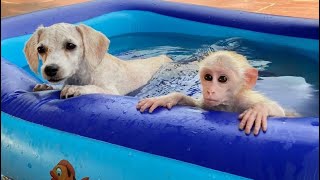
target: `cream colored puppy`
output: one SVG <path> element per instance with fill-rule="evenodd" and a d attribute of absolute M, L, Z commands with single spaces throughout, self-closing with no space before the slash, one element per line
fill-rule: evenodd
<path fill-rule="evenodd" d="M 124 61 L 107 53 L 110 42 L 106 36 L 90 27 L 85 25 L 75 25 L 64 23 L 60 23 L 47 27 L 40 26 L 31 37 L 26 44 L 24 50 L 30 68 L 37 74 L 39 64 L 38 57 L 40 56 L 43 62 L 41 68 L 42 76 L 51 83 L 59 83 L 63 82 L 64 85 L 60 97 L 65 98 L 85 94 L 98 93 L 102 93 L 120 95 L 124 95 L 146 84 L 157 70 L 164 64 L 173 61 L 165 55 L 144 59 L 140 59 L 128 61 Z M 44 84 L 39 84 L 34 87 L 34 91 L 51 90 L 52 86 Z"/>

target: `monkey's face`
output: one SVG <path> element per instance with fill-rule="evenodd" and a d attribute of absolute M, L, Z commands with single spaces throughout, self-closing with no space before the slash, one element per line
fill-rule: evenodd
<path fill-rule="evenodd" d="M 236 88 L 239 86 L 240 80 L 239 82 L 240 77 L 236 77 L 239 76 L 233 71 L 231 69 L 217 66 L 209 67 L 203 67 L 200 71 L 200 78 L 202 87 L 203 101 L 207 106 L 217 106 L 219 105 L 228 103 L 229 101 L 233 99 L 235 93 L 238 89 Z"/>

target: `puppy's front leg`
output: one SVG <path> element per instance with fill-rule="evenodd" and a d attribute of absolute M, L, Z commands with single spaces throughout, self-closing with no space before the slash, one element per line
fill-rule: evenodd
<path fill-rule="evenodd" d="M 119 94 L 116 90 L 115 88 L 104 89 L 98 86 L 94 85 L 76 86 L 78 85 L 65 85 L 60 94 L 60 98 L 65 99 L 63 98 L 68 98 L 82 95 L 87 94 L 101 93 L 106 94 Z"/>
<path fill-rule="evenodd" d="M 47 84 L 36 84 L 34 88 L 33 87 L 33 92 L 42 91 L 48 90 L 52 90 L 55 89 L 51 86 Z"/>

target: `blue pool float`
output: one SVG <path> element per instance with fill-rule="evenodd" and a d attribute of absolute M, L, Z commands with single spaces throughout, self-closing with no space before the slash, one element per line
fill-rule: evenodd
<path fill-rule="evenodd" d="M 283 118 L 269 118 L 267 133 L 256 136 L 247 136 L 238 129 L 238 114 L 225 112 L 207 111 L 189 107 L 178 106 L 169 111 L 161 107 L 152 114 L 141 113 L 134 108 L 139 99 L 132 97 L 97 94 L 85 95 L 68 99 L 59 99 L 59 91 L 31 92 L 34 85 L 42 82 L 38 77 L 25 70 L 28 66 L 22 51 L 25 42 L 40 24 L 47 26 L 60 22 L 73 23 L 84 23 L 102 32 L 109 37 L 138 32 L 174 32 L 195 35 L 215 35 L 223 37 L 230 35 L 263 41 L 268 41 L 318 53 L 319 29 L 319 22 L 315 20 L 267 15 L 238 11 L 160 1 L 137 0 L 124 2 L 115 0 L 95 1 L 40 11 L 1 20 L 1 50 L 1 174 L 17 180 L 50 179 L 49 171 L 62 159 L 66 159 L 73 164 L 77 178 L 88 176 L 93 180 L 107 180 L 128 179 L 132 180 L 151 179 L 155 180 L 178 179 L 289 179 L 319 179 L 319 117 Z"/>

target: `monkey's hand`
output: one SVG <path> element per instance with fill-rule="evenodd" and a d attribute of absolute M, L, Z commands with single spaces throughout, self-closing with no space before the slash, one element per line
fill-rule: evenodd
<path fill-rule="evenodd" d="M 161 106 L 170 109 L 175 105 L 177 105 L 181 98 L 180 94 L 172 93 L 167 95 L 158 97 L 150 98 L 143 99 L 139 101 L 136 107 L 140 112 L 144 112 L 145 110 L 149 108 L 149 113 L 152 113 L 157 107 Z"/>
<path fill-rule="evenodd" d="M 267 118 L 269 114 L 269 111 L 267 105 L 263 104 L 257 104 L 252 107 L 246 110 L 241 114 L 239 115 L 239 119 L 241 119 L 240 126 L 239 124 L 239 129 L 243 130 L 245 127 L 245 133 L 249 135 L 254 124 L 254 131 L 253 129 L 254 135 L 258 135 L 261 128 L 262 126 L 262 130 L 265 132 L 267 129 Z"/>

